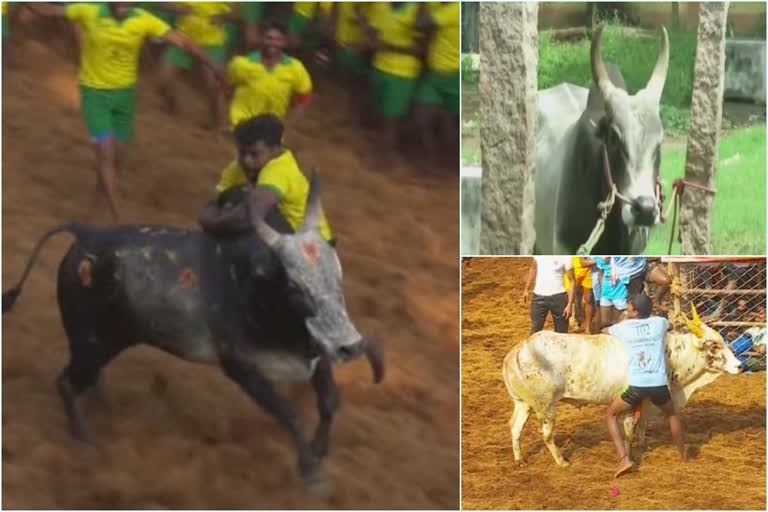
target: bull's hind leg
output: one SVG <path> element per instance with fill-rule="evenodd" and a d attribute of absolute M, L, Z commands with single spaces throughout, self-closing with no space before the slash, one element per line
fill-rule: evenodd
<path fill-rule="evenodd" d="M 88 346 L 83 346 L 75 343 L 71 344 L 72 355 L 69 365 L 64 368 L 57 379 L 57 385 L 64 404 L 72 436 L 79 441 L 94 443 L 85 421 L 80 398 L 83 393 L 96 384 L 102 369 L 110 361 L 121 351 L 117 348 L 109 346 L 97 339 L 92 338 L 92 343 Z"/>
<path fill-rule="evenodd" d="M 315 494 L 326 497 L 330 492 L 330 485 L 327 481 L 320 467 L 319 460 L 315 455 L 309 442 L 303 434 L 300 421 L 297 412 L 291 403 L 277 393 L 271 382 L 250 365 L 241 363 L 234 357 L 229 357 L 222 360 L 222 367 L 226 374 L 233 380 L 262 408 L 276 418 L 281 425 L 289 431 L 293 438 L 298 454 L 298 463 L 300 472 L 310 491 Z"/>
<path fill-rule="evenodd" d="M 553 434 L 554 430 L 556 414 L 555 407 L 553 406 L 547 411 L 540 415 L 542 420 L 542 435 L 544 442 L 558 465 L 562 467 L 566 467 L 570 464 L 564 459 L 555 443 Z"/>
<path fill-rule="evenodd" d="M 318 363 L 315 373 L 312 378 L 312 384 L 317 395 L 318 407 L 320 420 L 311 444 L 313 451 L 317 457 L 321 458 L 326 456 L 329 450 L 329 437 L 332 421 L 339 404 L 339 395 L 332 371 L 331 363 L 325 359 L 321 359 Z"/>
<path fill-rule="evenodd" d="M 514 408 L 512 416 L 509 422 L 511 433 L 515 463 L 522 466 L 523 462 L 521 451 L 520 440 L 523 428 L 529 416 L 531 408 L 529 405 L 522 401 L 516 400 L 514 403 Z"/>

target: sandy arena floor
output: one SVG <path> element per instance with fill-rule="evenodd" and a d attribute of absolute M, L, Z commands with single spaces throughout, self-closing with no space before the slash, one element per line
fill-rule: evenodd
<path fill-rule="evenodd" d="M 687 430 L 687 442 L 697 453 L 695 460 L 686 465 L 681 464 L 665 423 L 653 421 L 649 427 L 649 443 L 638 472 L 613 481 L 617 457 L 604 422 L 604 406 L 590 406 L 579 410 L 567 404 L 559 404 L 555 438 L 564 455 L 571 463 L 570 468 L 558 468 L 541 440 L 540 424 L 533 413 L 523 430 L 522 447 L 528 466 L 519 469 L 514 466 L 509 425 L 513 404 L 506 391 L 501 376 L 501 364 L 508 351 L 528 336 L 530 328 L 529 310 L 521 299 L 530 262 L 530 258 L 473 258 L 462 263 L 462 500 L 464 509 L 574 509 L 578 510 L 645 509 L 721 510 L 726 509 L 765 509 L 766 499 L 765 461 L 766 447 L 766 373 L 734 376 L 724 375 L 695 394 L 681 415 Z M 617 498 L 611 495 L 612 486 L 620 490 Z M 552 329 L 550 318 L 546 328 Z"/>

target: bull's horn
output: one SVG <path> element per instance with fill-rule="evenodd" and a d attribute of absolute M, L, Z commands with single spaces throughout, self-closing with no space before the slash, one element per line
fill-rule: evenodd
<path fill-rule="evenodd" d="M 319 171 L 315 168 L 312 172 L 310 183 L 310 189 L 306 204 L 305 219 L 302 227 L 302 231 L 319 230 L 320 228 L 322 217 L 322 206 L 320 196 L 320 184 Z"/>
<path fill-rule="evenodd" d="M 616 88 L 609 77 L 602 58 L 601 51 L 601 40 L 604 24 L 601 24 L 594 30 L 591 45 L 591 54 L 590 59 L 593 79 L 598 88 L 604 101 L 608 102 L 608 99 Z"/>
<path fill-rule="evenodd" d="M 687 316 L 683 315 L 685 319 L 686 324 L 688 328 L 695 336 L 699 338 L 704 336 L 704 332 L 701 326 L 694 321 L 688 318 Z"/>
<path fill-rule="evenodd" d="M 695 305 L 692 301 L 691 306 L 691 308 L 693 317 L 693 321 L 696 326 L 700 326 L 702 322 L 699 316 L 695 307 Z"/>
<path fill-rule="evenodd" d="M 373 374 L 374 383 L 378 384 L 383 380 L 385 372 L 385 367 L 379 337 L 366 337 L 364 341 L 364 351 L 372 370 Z"/>
<path fill-rule="evenodd" d="M 657 103 L 660 103 L 662 93 L 668 72 L 669 56 L 669 44 L 667 31 L 662 25 L 662 47 L 653 72 L 645 88 L 645 93 Z"/>

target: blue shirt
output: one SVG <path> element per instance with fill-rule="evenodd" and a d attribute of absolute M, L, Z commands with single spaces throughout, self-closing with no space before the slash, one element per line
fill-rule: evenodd
<path fill-rule="evenodd" d="M 629 385 L 640 387 L 650 387 L 668 385 L 666 369 L 664 338 L 670 324 L 668 320 L 662 317 L 651 316 L 644 319 L 631 319 L 623 321 L 610 327 L 609 331 L 611 335 L 623 341 L 628 351 L 630 359 L 630 366 Z"/>
<path fill-rule="evenodd" d="M 604 291 L 606 296 L 610 295 L 610 291 L 614 289 L 614 287 L 611 283 L 611 261 L 610 257 L 606 262 L 603 257 L 595 258 L 597 268 L 603 271 L 603 279 L 601 285 L 601 290 Z M 629 276 L 625 275 L 622 275 L 619 268 L 617 268 L 618 276 L 617 287 L 621 282 L 625 285 L 629 283 Z"/>
<path fill-rule="evenodd" d="M 613 260 L 616 266 L 619 279 L 627 279 L 627 281 L 632 278 L 645 271 L 647 262 L 645 257 L 612 257 Z"/>

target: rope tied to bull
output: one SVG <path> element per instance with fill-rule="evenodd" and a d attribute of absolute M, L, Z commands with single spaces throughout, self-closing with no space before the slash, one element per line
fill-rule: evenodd
<path fill-rule="evenodd" d="M 606 200 L 598 203 L 597 209 L 600 213 L 593 229 L 589 237 L 578 249 L 576 254 L 582 256 L 591 254 L 594 247 L 600 239 L 605 228 L 605 223 L 608 216 L 613 208 L 617 197 L 624 201 L 629 201 L 626 197 L 619 193 L 617 188 L 611 177 L 610 166 L 606 146 L 603 144 L 603 154 L 604 172 L 605 178 L 610 190 Z"/>
<path fill-rule="evenodd" d="M 661 222 L 665 223 L 670 213 L 670 209 L 673 209 L 673 215 L 668 246 L 668 254 L 671 254 L 675 230 L 678 214 L 682 207 L 682 197 L 686 187 L 688 187 L 708 192 L 712 194 L 716 194 L 716 189 L 679 178 L 673 182 L 672 189 L 672 200 L 669 204 L 666 211 L 661 218 Z M 678 242 L 682 243 L 681 225 L 678 229 Z"/>

